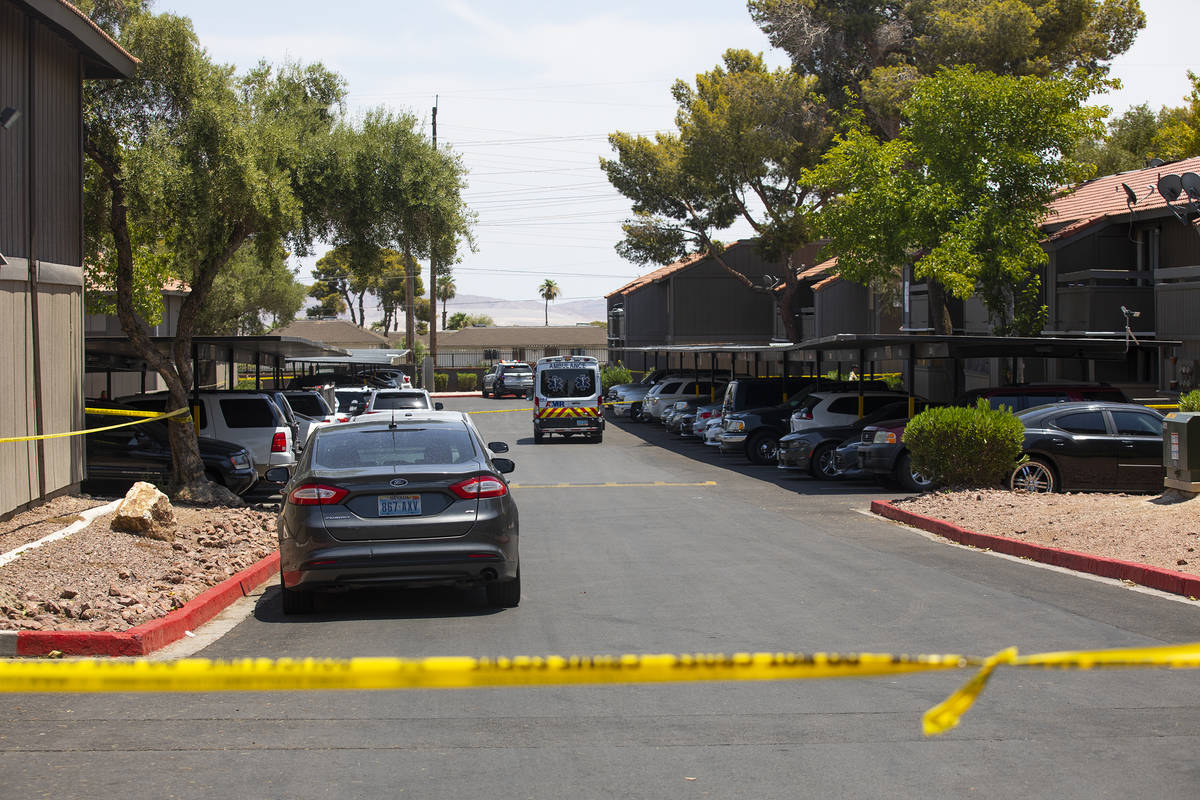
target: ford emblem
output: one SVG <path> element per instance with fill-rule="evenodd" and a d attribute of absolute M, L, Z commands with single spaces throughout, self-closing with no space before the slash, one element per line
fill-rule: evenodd
<path fill-rule="evenodd" d="M 389 482 L 391 486 L 396 487 L 401 487 L 405 486 L 409 483 L 408 480 L 401 478 L 393 479 Z"/>

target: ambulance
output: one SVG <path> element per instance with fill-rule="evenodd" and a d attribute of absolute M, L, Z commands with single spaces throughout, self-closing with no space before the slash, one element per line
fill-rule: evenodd
<path fill-rule="evenodd" d="M 599 361 L 595 358 L 587 356 L 551 356 L 538 359 L 535 369 L 533 392 L 533 429 L 535 442 L 541 443 L 546 435 L 582 436 L 590 441 L 601 442 L 605 425 Z"/>

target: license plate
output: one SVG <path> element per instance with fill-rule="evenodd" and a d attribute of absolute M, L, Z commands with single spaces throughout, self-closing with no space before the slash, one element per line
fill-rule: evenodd
<path fill-rule="evenodd" d="M 576 426 L 586 426 L 590 424 L 590 420 L 583 418 L 576 418 Z"/>
<path fill-rule="evenodd" d="M 378 501 L 379 516 L 409 516 L 421 514 L 421 497 L 418 493 L 410 495 L 399 495 L 379 496 Z"/>

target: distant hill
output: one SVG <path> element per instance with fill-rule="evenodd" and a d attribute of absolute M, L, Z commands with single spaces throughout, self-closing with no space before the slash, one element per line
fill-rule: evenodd
<path fill-rule="evenodd" d="M 459 312 L 475 315 L 483 314 L 491 317 L 497 326 L 512 326 L 541 325 L 545 324 L 544 300 L 511 301 L 482 296 L 461 295 L 447 302 L 448 317 Z M 607 319 L 606 301 L 602 298 L 559 302 L 551 302 L 549 309 L 549 325 L 571 325 Z M 382 319 L 382 313 L 377 309 L 368 309 L 366 313 L 368 323 Z M 441 315 L 439 303 L 439 329 Z M 403 316 L 399 322 L 403 328 Z"/>

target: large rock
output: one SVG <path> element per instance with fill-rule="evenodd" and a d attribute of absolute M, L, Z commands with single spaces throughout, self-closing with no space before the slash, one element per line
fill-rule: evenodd
<path fill-rule="evenodd" d="M 174 538 L 176 522 L 174 513 L 168 497 L 149 482 L 137 482 L 131 488 L 119 506 L 111 522 L 112 530 L 132 533 L 154 539 L 171 542 Z"/>

